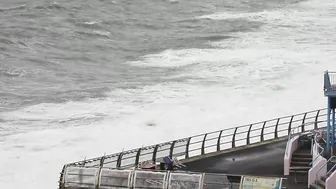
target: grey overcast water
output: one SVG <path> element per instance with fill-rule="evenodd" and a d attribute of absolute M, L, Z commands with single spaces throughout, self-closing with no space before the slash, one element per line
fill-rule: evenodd
<path fill-rule="evenodd" d="M 331 0 L 318 1 L 312 0 L 301 1 L 297 0 L 161 0 L 154 1 L 146 0 L 52 0 L 1 0 L 0 7 L 0 188 L 44 189 L 56 187 L 60 169 L 65 163 L 89 156 L 96 156 L 130 147 L 135 147 L 207 131 L 260 120 L 311 109 L 324 107 L 325 103 L 322 92 L 322 70 L 336 68 L 336 3 Z M 172 130 L 177 131 L 167 135 Z"/>

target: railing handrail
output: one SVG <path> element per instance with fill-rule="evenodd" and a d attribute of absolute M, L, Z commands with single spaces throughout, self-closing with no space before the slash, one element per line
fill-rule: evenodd
<path fill-rule="evenodd" d="M 293 128 L 290 133 L 289 133 L 287 142 L 285 152 L 286 156 L 288 156 L 289 141 L 292 139 L 292 135 L 297 134 L 301 134 L 300 132 L 294 133 L 295 130 L 301 128 L 302 126 L 309 125 L 317 123 L 319 123 L 319 121 L 313 121 L 315 122 L 310 122 L 302 124 Z"/>
<path fill-rule="evenodd" d="M 327 175 L 331 173 L 334 168 L 336 168 L 336 163 L 327 173 Z"/>
<path fill-rule="evenodd" d="M 324 88 L 323 86 L 325 94 L 327 93 L 325 92 L 331 91 L 335 91 L 335 86 L 332 86 L 336 84 L 336 77 L 335 79 L 336 72 L 325 71 L 324 74 Z"/>
<path fill-rule="evenodd" d="M 318 133 L 315 134 L 314 139 L 315 145 L 321 149 L 321 151 L 317 157 L 315 157 L 315 159 L 308 165 L 312 165 L 321 155 L 322 157 L 323 151 L 324 153 L 324 148 L 322 147 L 321 146 L 317 141 L 317 136 L 322 134 L 318 132 Z M 312 147 L 313 149 L 313 146 Z"/>
<path fill-rule="evenodd" d="M 336 158 L 336 156 L 331 156 L 333 157 L 330 157 L 326 163 L 317 171 L 315 179 L 315 185 L 317 185 L 317 180 L 318 182 L 317 177 L 318 179 L 318 174 L 322 169 L 323 168 L 334 158 Z"/>
<path fill-rule="evenodd" d="M 300 125 L 292 129 L 288 136 L 288 138 L 285 151 L 286 156 L 288 156 L 288 150 L 289 146 L 288 148 L 290 140 L 292 139 L 291 136 L 294 130 L 300 128 L 298 127 L 302 127 L 302 125 Z"/>
<path fill-rule="evenodd" d="M 289 135 L 293 136 L 292 131 L 302 126 L 302 131 L 306 131 L 314 129 L 319 129 L 326 126 L 319 124 L 326 121 L 326 108 L 312 111 L 308 111 L 304 113 L 295 114 L 290 116 L 286 116 L 236 127 L 233 127 L 225 129 L 197 135 L 167 142 L 143 147 L 103 156 L 66 164 L 66 166 L 98 166 L 101 164 L 113 164 L 111 168 L 120 168 L 133 167 L 145 159 L 150 159 L 154 160 L 154 163 L 160 158 L 167 155 L 180 157 L 185 156 L 184 160 L 191 156 L 200 155 L 216 151 L 216 146 L 218 151 L 231 148 L 235 148 L 236 143 L 247 145 L 251 144 L 250 140 L 255 139 L 253 143 L 258 142 L 262 142 L 266 140 L 271 140 L 285 137 Z M 316 124 L 311 128 L 306 125 Z M 205 149 L 210 149 L 210 152 L 206 152 Z M 260 140 L 256 138 L 258 136 Z M 214 151 L 211 149 L 215 148 Z"/>

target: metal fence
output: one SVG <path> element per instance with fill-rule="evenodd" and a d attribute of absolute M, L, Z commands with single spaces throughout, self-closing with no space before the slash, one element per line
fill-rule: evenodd
<path fill-rule="evenodd" d="M 150 160 L 154 162 L 154 163 L 162 160 L 164 156 L 176 157 L 180 159 L 186 159 L 197 156 L 207 154 L 241 146 L 249 145 L 270 140 L 281 138 L 287 136 L 292 132 L 297 133 L 324 127 L 327 119 L 327 109 L 320 109 L 303 113 L 292 115 L 250 124 L 216 131 L 180 139 L 145 147 L 135 149 L 95 158 L 76 162 L 68 164 L 65 166 L 94 167 L 102 167 L 116 169 L 123 169 L 137 166 L 141 162 Z M 292 131 L 292 128 L 299 128 Z"/>
<path fill-rule="evenodd" d="M 324 88 L 325 94 L 331 91 L 335 91 L 336 89 L 336 72 L 330 72 L 326 71 L 324 74 Z"/>
<path fill-rule="evenodd" d="M 239 189 L 241 184 L 245 188 L 252 187 L 251 183 L 241 183 L 242 175 L 231 175 L 207 173 L 189 172 L 166 172 L 152 171 L 130 170 L 120 170 L 105 168 L 100 168 L 96 167 L 92 168 L 82 167 L 67 167 L 63 178 L 60 183 L 60 189 L 109 189 L 114 188 L 123 189 L 121 188 L 130 189 L 180 189 Z M 272 177 L 267 177 L 268 181 L 271 185 L 273 180 L 278 181 L 280 185 L 282 178 Z M 270 188 L 265 185 L 264 188 Z M 262 177 L 261 177 L 261 179 L 267 179 Z M 262 183 L 256 183 L 260 185 Z"/>

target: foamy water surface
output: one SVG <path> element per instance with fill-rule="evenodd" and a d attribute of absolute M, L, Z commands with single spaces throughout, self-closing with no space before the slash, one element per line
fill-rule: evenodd
<path fill-rule="evenodd" d="M 323 71 L 336 69 L 336 34 L 336 3 L 331 0 L 322 1 L 312 0 L 280 4 L 270 2 L 262 9 L 260 1 L 248 1 L 232 4 L 233 7 L 212 2 L 201 12 L 193 2 L 194 9 L 185 15 L 196 13 L 185 20 L 186 15 L 173 17 L 171 22 L 149 21 L 146 27 L 156 27 L 163 32 L 167 32 L 166 38 L 161 38 L 154 31 L 149 39 L 147 34 L 139 29 L 138 33 L 122 40 L 147 40 L 142 42 L 157 45 L 156 49 L 150 49 L 149 45 L 142 48 L 134 41 L 134 46 L 122 44 L 121 39 L 112 37 L 123 32 L 102 27 L 103 19 L 98 16 L 80 22 L 84 27 L 95 28 L 79 32 L 89 39 L 97 35 L 101 36 L 89 45 L 84 45 L 82 49 L 71 49 L 72 59 L 80 52 L 84 53 L 71 61 L 64 57 L 62 61 L 58 59 L 64 52 L 58 49 L 51 60 L 47 53 L 41 55 L 47 58 L 49 69 L 41 66 L 23 68 L 13 64 L 12 56 L 19 42 L 13 38 L 4 48 L 6 53 L 0 54 L 5 63 L 0 63 L 0 75 L 3 79 L 3 92 L 11 97 L 0 98 L 3 110 L 0 114 L 0 188 L 15 188 L 36 189 L 55 188 L 63 165 L 70 162 L 120 151 L 210 131 L 227 128 L 262 120 L 325 107 L 327 102 L 323 94 Z M 210 38 L 204 38 L 204 33 L 189 34 L 183 29 L 184 35 L 176 33 L 189 20 L 193 22 L 186 28 L 207 29 L 201 25 L 211 23 L 215 29 Z M 89 6 L 78 3 L 68 7 L 60 2 L 47 6 L 48 10 L 77 8 Z M 0 3 L 0 14 L 15 14 L 15 11 L 26 9 L 23 5 L 2 8 Z M 123 4 L 120 9 L 125 11 L 135 6 L 130 3 L 115 1 L 114 5 Z M 95 51 L 89 49 L 97 49 L 98 40 L 111 47 L 108 52 L 103 49 Z M 178 6 L 187 2 L 181 1 L 164 1 L 171 6 Z M 38 47 L 31 41 L 25 45 L 33 51 Z M 33 57 L 32 52 L 25 51 L 24 57 L 20 61 Z M 113 58 L 111 54 L 116 53 L 121 47 L 125 50 Z M 122 12 L 124 17 L 132 17 L 131 13 Z M 170 25 L 175 28 L 169 31 L 169 25 L 173 22 L 181 25 Z M 44 44 L 57 39 L 45 38 Z M 163 45 L 171 40 L 176 40 L 175 44 Z M 24 79 L 24 87 L 20 88 L 20 78 Z M 74 64 L 61 64 L 68 61 Z M 113 59 L 117 63 L 110 65 Z M 11 27 L 3 24 L 0 27 Z M 40 56 L 34 53 L 35 58 Z"/>

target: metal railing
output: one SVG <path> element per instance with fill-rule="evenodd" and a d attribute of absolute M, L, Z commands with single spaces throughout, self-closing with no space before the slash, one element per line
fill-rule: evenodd
<path fill-rule="evenodd" d="M 327 173 L 327 176 L 331 173 L 335 171 L 336 167 L 336 163 Z"/>
<path fill-rule="evenodd" d="M 282 139 L 290 134 L 295 134 L 314 129 L 324 128 L 327 117 L 327 109 L 320 109 L 303 113 L 292 115 L 246 125 L 211 132 L 175 140 L 159 144 L 139 148 L 85 160 L 68 164 L 65 166 L 105 167 L 115 169 L 119 169 L 135 167 L 141 162 L 148 160 L 150 160 L 154 163 L 162 160 L 163 157 L 168 156 L 172 158 L 173 156 L 182 159 L 187 159 L 193 157 L 238 147 L 281 138 Z M 298 129 L 296 132 L 291 132 L 293 128 Z M 305 124 L 307 123 L 314 123 L 312 124 Z"/>
<path fill-rule="evenodd" d="M 315 121 L 313 122 L 302 124 L 292 129 L 288 136 L 286 147 L 285 151 L 285 155 L 288 156 L 289 145 L 290 141 L 292 138 L 292 136 L 296 133 L 294 132 L 295 130 L 299 131 L 297 133 L 300 133 L 299 130 L 303 125 L 308 125 L 317 123 L 319 122 L 315 122 Z"/>
<path fill-rule="evenodd" d="M 317 155 L 314 159 L 309 165 L 311 165 L 320 157 L 321 157 L 324 151 L 324 149 L 317 141 L 317 136 L 321 135 L 321 133 L 316 133 L 314 137 L 314 141 L 315 145 L 319 148 L 317 150 L 319 151 L 319 149 L 321 150 L 318 155 L 318 157 Z M 312 147 L 313 149 L 313 146 Z"/>
<path fill-rule="evenodd" d="M 315 179 L 316 177 L 315 182 L 316 187 L 317 185 L 318 179 L 318 175 L 321 170 L 327 165 L 328 165 L 328 164 L 332 159 L 336 158 L 336 156 L 331 156 L 333 157 L 330 157 L 326 163 L 317 171 L 316 175 Z"/>
<path fill-rule="evenodd" d="M 278 186 L 282 185 L 282 181 L 287 179 L 286 178 L 276 177 L 266 177 L 262 178 L 269 182 L 263 183 L 240 182 L 246 180 L 243 178 L 252 179 L 257 177 L 244 176 L 246 175 L 232 175 L 211 173 L 193 172 L 185 172 L 173 171 L 175 172 L 157 171 L 131 170 L 118 170 L 98 167 L 94 168 L 72 167 L 68 167 L 65 171 L 65 175 L 64 179 L 60 181 L 59 189 L 69 189 L 78 188 L 95 189 L 118 188 L 145 188 L 149 189 L 160 188 L 170 189 L 177 188 L 204 189 L 223 188 L 238 189 L 242 187 L 245 188 L 251 188 L 257 185 L 264 188 L 268 188 L 273 184 L 278 184 Z"/>
<path fill-rule="evenodd" d="M 324 76 L 324 88 L 325 94 L 331 91 L 335 91 L 336 89 L 336 72 L 333 72 L 325 71 Z"/>

